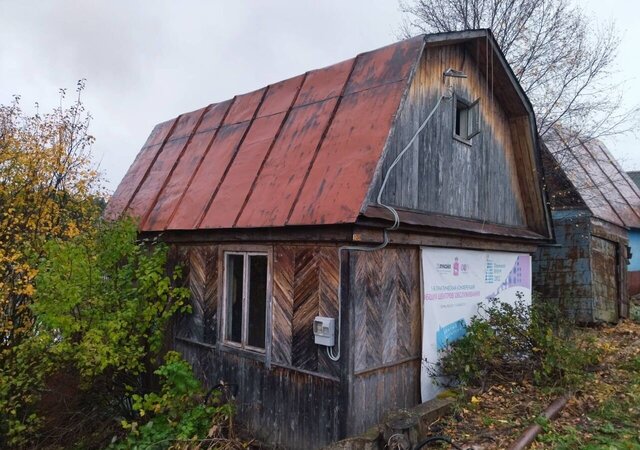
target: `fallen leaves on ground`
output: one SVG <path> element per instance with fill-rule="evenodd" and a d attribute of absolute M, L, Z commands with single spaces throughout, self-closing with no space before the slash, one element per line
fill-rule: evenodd
<path fill-rule="evenodd" d="M 538 423 L 544 431 L 530 448 L 537 449 L 640 449 L 640 324 L 630 321 L 622 321 L 617 325 L 583 329 L 577 331 L 585 337 L 594 336 L 594 347 L 602 353 L 600 364 L 587 376 L 581 387 L 571 394 L 569 402 L 554 421 L 541 419 L 540 415 L 552 401 L 565 393 L 558 389 L 540 388 L 527 382 L 496 385 L 483 392 L 468 392 L 457 403 L 454 413 L 431 424 L 430 433 L 447 435 L 458 445 L 464 448 L 483 449 L 505 449 L 529 426 Z"/>

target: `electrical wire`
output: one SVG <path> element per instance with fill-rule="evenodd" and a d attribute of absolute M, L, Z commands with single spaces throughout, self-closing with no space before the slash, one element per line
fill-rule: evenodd
<path fill-rule="evenodd" d="M 342 246 L 338 248 L 338 265 L 339 269 L 338 284 L 338 309 L 337 340 L 334 347 L 327 347 L 326 351 L 329 358 L 334 361 L 339 361 L 341 354 L 341 306 L 342 300 L 341 296 L 342 278 L 342 252 L 350 250 L 371 252 L 385 248 L 389 242 L 388 232 L 393 231 L 398 229 L 400 225 L 400 219 L 396 210 L 391 206 L 382 202 L 382 195 L 387 184 L 392 170 L 398 163 L 411 147 L 417 137 L 421 133 L 440 105 L 443 99 L 448 99 L 452 98 L 452 90 L 450 86 L 446 93 L 440 96 L 436 104 L 409 141 L 387 169 L 376 198 L 377 205 L 385 208 L 393 214 L 394 221 L 393 226 L 383 229 L 383 242 L 374 246 Z"/>

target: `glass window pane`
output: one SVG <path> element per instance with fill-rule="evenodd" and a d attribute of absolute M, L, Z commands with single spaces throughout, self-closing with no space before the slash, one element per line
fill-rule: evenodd
<path fill-rule="evenodd" d="M 458 136 L 462 135 L 461 134 L 461 108 L 459 104 L 456 105 L 455 114 L 456 112 L 455 121 L 455 129 L 454 133 Z"/>
<path fill-rule="evenodd" d="M 255 347 L 264 348 L 265 344 L 266 312 L 267 271 L 267 255 L 249 255 L 249 276 L 248 329 L 248 345 Z"/>
<path fill-rule="evenodd" d="M 225 334 L 226 340 L 240 343 L 242 338 L 242 315 L 243 283 L 244 255 L 229 254 L 227 257 L 227 271 L 226 275 L 227 279 L 226 320 L 226 327 Z"/>

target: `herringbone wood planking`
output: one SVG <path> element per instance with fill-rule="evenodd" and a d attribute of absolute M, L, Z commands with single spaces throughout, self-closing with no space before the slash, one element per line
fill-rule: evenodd
<path fill-rule="evenodd" d="M 360 370 L 381 364 L 381 349 L 378 344 L 382 334 L 382 322 L 383 318 L 377 302 L 382 299 L 382 281 L 386 274 L 381 273 L 384 255 L 386 250 L 372 252 L 366 252 L 352 251 L 355 261 L 355 270 L 354 285 L 351 290 L 354 302 L 355 312 L 355 340 L 354 344 L 355 370 Z"/>
<path fill-rule="evenodd" d="M 293 309 L 293 334 L 292 361 L 294 366 L 313 371 L 318 369 L 318 354 L 314 339 L 312 326 L 313 321 L 319 310 L 319 270 L 317 258 L 318 251 L 315 247 L 296 249 L 295 263 Z"/>
<path fill-rule="evenodd" d="M 402 269 L 398 271 L 397 283 L 400 287 L 399 291 L 401 298 L 399 302 L 398 315 L 399 323 L 403 325 L 398 329 L 398 353 L 403 357 L 419 356 L 421 352 L 422 330 L 421 304 L 420 289 L 420 274 L 419 250 L 411 250 L 407 249 L 399 253 L 399 264 Z"/>
<path fill-rule="evenodd" d="M 389 248 L 375 252 L 364 252 L 352 251 L 355 272 L 352 281 L 351 295 L 354 306 L 355 321 L 354 346 L 355 370 L 358 371 L 418 355 L 420 346 L 420 309 L 418 256 L 417 249 Z"/>
<path fill-rule="evenodd" d="M 337 247 L 276 245 L 274 249 L 273 273 L 272 334 L 271 354 L 273 362 L 334 375 L 338 375 L 338 364 L 329 359 L 324 348 L 314 344 L 313 321 L 317 314 L 338 319 L 338 306 L 339 272 Z M 179 336 L 211 344 L 215 343 L 217 334 L 218 272 L 219 247 L 214 245 L 189 247 L 182 257 L 187 261 L 188 273 L 186 280 L 191 292 L 192 312 L 185 316 L 177 328 Z"/>
<path fill-rule="evenodd" d="M 313 333 L 313 320 L 318 314 L 338 319 L 338 255 L 336 247 L 294 246 L 281 245 L 274 248 L 273 302 L 272 313 L 273 328 L 272 347 L 272 360 L 276 363 L 281 363 L 308 370 L 337 375 L 339 365 L 330 360 L 326 354 L 326 348 L 315 345 Z"/>
<path fill-rule="evenodd" d="M 337 248 L 326 247 L 319 249 L 317 256 L 319 271 L 319 310 L 318 315 L 333 318 L 338 322 L 339 267 L 338 252 Z M 318 364 L 318 371 L 337 376 L 339 368 L 337 364 L 329 358 L 324 347 L 316 347 L 319 353 Z M 336 332 L 336 339 L 339 337 Z"/>
<path fill-rule="evenodd" d="M 294 274 L 295 252 L 293 247 L 287 246 L 277 246 L 274 253 L 273 289 L 272 322 L 273 326 L 272 335 L 272 361 L 288 365 L 292 365 L 293 305 L 293 290 Z"/>
<path fill-rule="evenodd" d="M 216 342 L 217 330 L 218 272 L 218 246 L 195 246 L 188 249 L 188 283 L 191 293 L 191 313 L 185 317 L 178 330 L 179 336 L 185 337 L 203 342 L 212 344 Z"/>

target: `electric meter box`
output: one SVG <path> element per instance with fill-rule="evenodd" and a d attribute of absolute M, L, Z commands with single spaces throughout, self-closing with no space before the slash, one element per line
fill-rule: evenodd
<path fill-rule="evenodd" d="M 335 343 L 335 319 L 326 317 L 317 316 L 314 320 L 313 327 L 314 334 L 315 340 L 315 344 L 329 347 L 333 347 Z"/>

